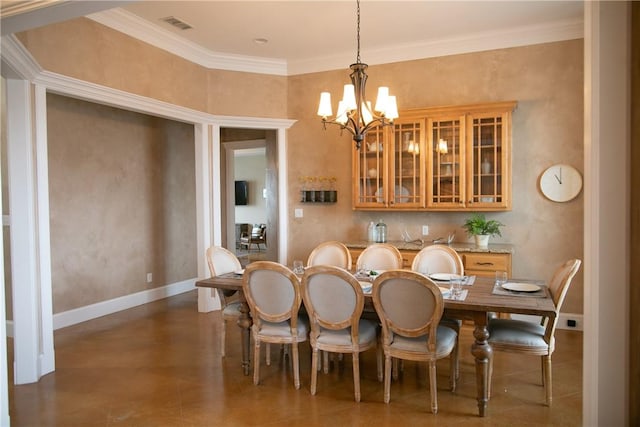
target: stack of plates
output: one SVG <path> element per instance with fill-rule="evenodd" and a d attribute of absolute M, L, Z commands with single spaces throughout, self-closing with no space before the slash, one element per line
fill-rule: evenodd
<path fill-rule="evenodd" d="M 450 281 L 457 278 L 462 278 L 463 276 L 457 274 L 447 273 L 434 273 L 429 275 L 429 276 L 432 280 L 441 281 Z"/>
<path fill-rule="evenodd" d="M 510 291 L 521 292 L 536 292 L 540 290 L 541 286 L 535 284 L 529 283 L 507 282 L 502 285 L 502 288 Z"/>

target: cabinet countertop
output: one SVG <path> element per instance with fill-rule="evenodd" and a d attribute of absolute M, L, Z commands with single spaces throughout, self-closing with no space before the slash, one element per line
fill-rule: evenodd
<path fill-rule="evenodd" d="M 497 253 L 510 254 L 514 253 L 514 245 L 510 244 L 489 244 L 487 248 L 482 248 L 477 246 L 473 243 L 457 242 L 453 242 L 449 246 L 457 252 L 478 253 Z M 388 241 L 387 243 L 392 245 L 403 251 L 418 251 L 427 246 L 435 244 L 429 241 L 428 241 L 421 244 L 401 241 Z M 349 249 L 363 249 L 374 243 L 363 240 L 357 241 L 343 242 Z"/>

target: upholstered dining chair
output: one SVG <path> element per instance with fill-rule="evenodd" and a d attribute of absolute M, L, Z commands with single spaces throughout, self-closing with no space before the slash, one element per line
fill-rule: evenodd
<path fill-rule="evenodd" d="M 305 307 L 309 317 L 311 331 L 310 340 L 312 351 L 311 384 L 311 394 L 316 395 L 318 356 L 318 350 L 337 353 L 352 353 L 354 390 L 354 395 L 357 402 L 361 400 L 359 365 L 359 357 L 360 353 L 376 346 L 378 339 L 376 322 L 360 318 L 364 307 L 364 296 L 362 288 L 357 279 L 349 272 L 338 267 L 322 265 L 308 267 L 305 271 L 302 281 L 302 294 Z M 378 352 L 378 377 L 382 381 L 381 356 Z"/>
<path fill-rule="evenodd" d="M 307 266 L 322 265 L 330 265 L 350 270 L 352 265 L 352 259 L 351 254 L 346 245 L 338 241 L 326 241 L 315 247 L 310 254 L 307 261 Z M 329 357 L 328 352 L 321 352 L 322 356 L 322 363 L 318 364 L 318 370 L 320 370 L 322 364 L 324 373 L 328 373 L 329 369 Z M 340 357 L 342 357 L 342 353 L 340 353 Z"/>
<path fill-rule="evenodd" d="M 347 247 L 342 243 L 338 241 L 328 241 L 321 243 L 313 249 L 308 258 L 307 263 L 308 266 L 321 265 L 330 265 L 340 267 L 349 270 L 351 269 L 352 259 L 351 255 Z"/>
<path fill-rule="evenodd" d="M 551 357 L 555 347 L 555 340 L 554 335 L 563 302 L 571 283 L 581 264 L 581 260 L 573 259 L 564 263 L 556 269 L 549 284 L 548 289 L 555 305 L 555 318 L 543 318 L 540 323 L 511 319 L 491 319 L 488 324 L 489 342 L 493 350 L 497 352 L 502 351 L 507 352 L 541 356 L 542 374 L 542 382 L 545 389 L 545 400 L 547 405 L 551 405 L 552 399 L 552 368 Z M 489 373 L 489 388 L 491 385 L 491 378 L 493 371 L 493 356 L 490 360 Z"/>
<path fill-rule="evenodd" d="M 447 273 L 464 275 L 464 269 L 463 262 L 459 254 L 455 250 L 448 246 L 438 244 L 427 246 L 420 250 L 414 259 L 412 265 L 412 270 L 423 274 L 442 273 Z M 443 316 L 441 319 L 441 325 L 453 328 L 458 335 L 457 339 L 459 340 L 460 329 L 462 324 L 461 320 Z M 453 354 L 455 366 L 455 378 L 459 379 L 459 365 L 458 344 Z"/>
<path fill-rule="evenodd" d="M 236 271 L 241 270 L 241 264 L 237 257 L 231 252 L 225 248 L 218 246 L 212 246 L 207 249 L 206 253 L 206 257 L 211 276 L 213 277 Z M 222 316 L 223 320 L 220 335 L 220 345 L 222 358 L 225 356 L 226 340 L 226 324 L 228 320 L 238 319 L 240 315 L 240 302 L 237 300 L 229 300 L 235 291 L 230 292 L 217 289 L 216 290 L 221 303 Z"/>
<path fill-rule="evenodd" d="M 411 270 L 424 274 L 437 273 L 450 273 L 464 275 L 464 269 L 462 260 L 459 254 L 454 250 L 448 246 L 435 244 L 425 247 L 418 252 L 413 261 Z"/>
<path fill-rule="evenodd" d="M 278 263 L 270 261 L 256 261 L 246 266 L 243 278 L 243 291 L 251 312 L 253 323 L 251 330 L 254 343 L 254 384 L 259 384 L 260 352 L 261 343 L 291 344 L 291 348 L 294 379 L 294 385 L 296 389 L 300 388 L 298 343 L 307 340 L 309 329 L 307 321 L 304 317 L 298 315 L 302 300 L 299 281 L 295 274 L 287 267 Z"/>
<path fill-rule="evenodd" d="M 390 270 L 403 268 L 403 261 L 401 253 L 395 246 L 384 243 L 377 243 L 367 246 L 358 257 L 356 264 L 357 271 L 365 268 L 379 270 Z"/>
<path fill-rule="evenodd" d="M 457 334 L 453 329 L 438 325 L 444 309 L 443 297 L 441 291 L 433 281 L 422 274 L 404 270 L 386 271 L 374 280 L 372 292 L 373 302 L 382 324 L 382 345 L 385 359 L 384 370 L 384 401 L 389 404 L 390 398 L 392 358 L 426 362 L 429 366 L 429 377 L 432 413 L 437 413 L 436 361 L 450 355 L 456 350 Z M 455 391 L 456 384 L 454 360 L 450 360 L 450 380 L 451 390 Z"/>

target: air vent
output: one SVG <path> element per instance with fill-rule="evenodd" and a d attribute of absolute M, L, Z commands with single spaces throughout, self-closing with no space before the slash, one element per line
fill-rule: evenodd
<path fill-rule="evenodd" d="M 194 28 L 192 26 L 181 20 L 172 16 L 168 16 L 170 17 L 161 18 L 161 20 L 173 26 L 182 30 L 186 30 Z"/>

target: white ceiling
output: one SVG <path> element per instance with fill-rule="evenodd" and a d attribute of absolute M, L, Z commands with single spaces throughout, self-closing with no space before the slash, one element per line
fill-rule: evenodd
<path fill-rule="evenodd" d="M 211 1 L 159 1 L 113 2 L 116 8 L 88 15 L 92 19 L 208 67 L 286 75 L 345 68 L 356 60 L 356 2 L 352 0 L 319 1 L 307 0 L 271 1 Z M 415 1 L 361 0 L 361 62 L 373 64 L 578 38 L 582 37 L 583 1 Z M 161 20 L 172 16 L 194 27 L 187 30 L 180 30 Z M 97 11 L 108 6 L 110 2 L 89 2 Z M 257 44 L 254 39 L 266 39 L 267 43 Z M 58 2 L 80 5 L 88 2 Z"/>

